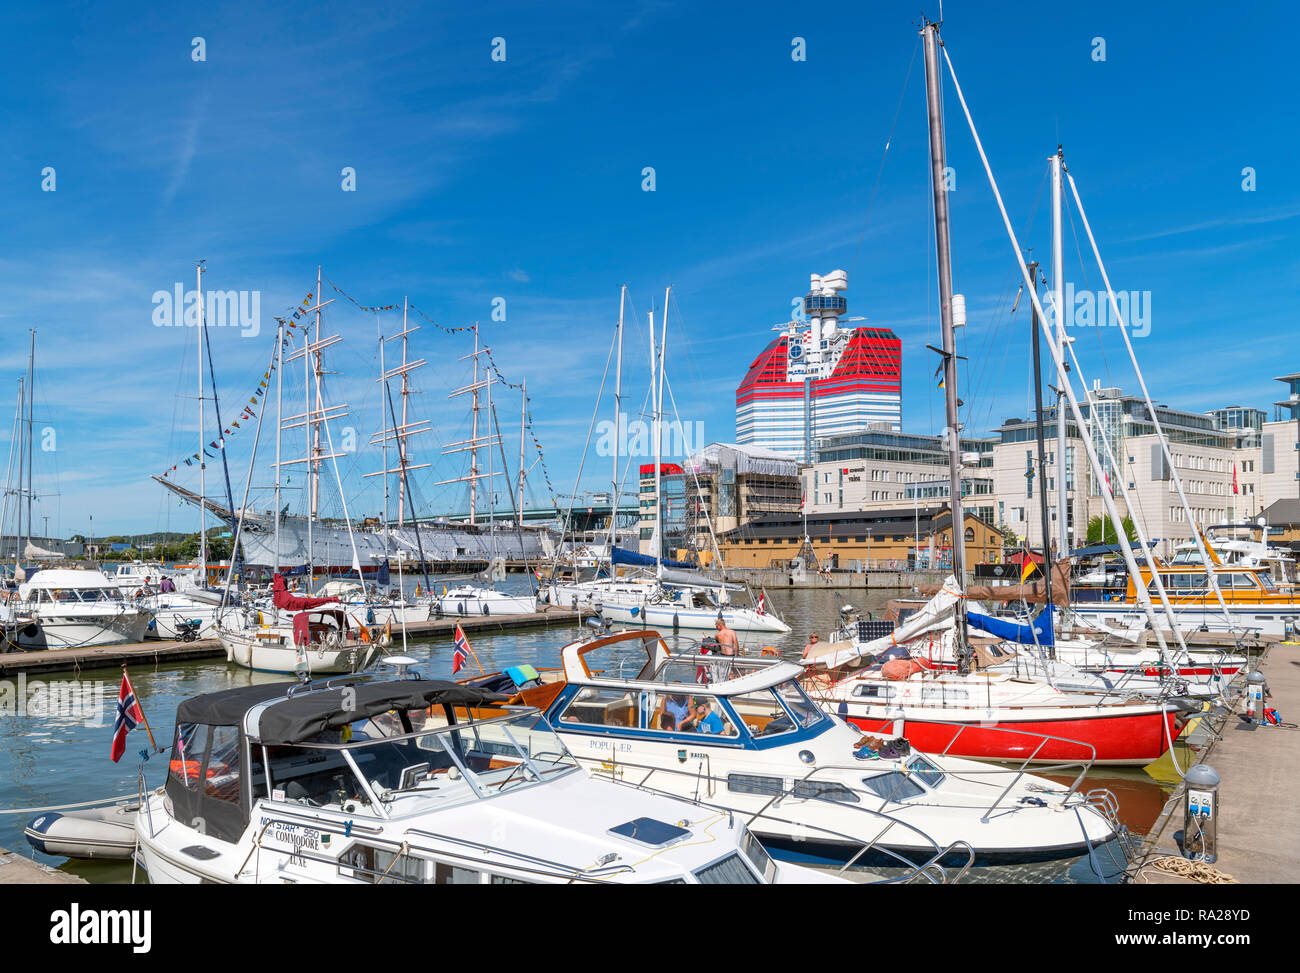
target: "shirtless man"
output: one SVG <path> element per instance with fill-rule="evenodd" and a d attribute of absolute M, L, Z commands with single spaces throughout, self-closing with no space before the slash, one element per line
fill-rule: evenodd
<path fill-rule="evenodd" d="M 739 656 L 739 649 L 738 640 L 735 632 L 728 628 L 723 618 L 719 617 L 715 620 L 716 637 L 719 647 L 719 653 L 724 656 Z"/>

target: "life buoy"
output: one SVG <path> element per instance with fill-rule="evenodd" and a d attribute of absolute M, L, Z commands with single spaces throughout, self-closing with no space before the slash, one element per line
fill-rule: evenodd
<path fill-rule="evenodd" d="M 774 647 L 770 646 L 766 646 L 761 649 L 760 656 L 766 656 L 775 657 L 779 655 L 778 650 Z"/>

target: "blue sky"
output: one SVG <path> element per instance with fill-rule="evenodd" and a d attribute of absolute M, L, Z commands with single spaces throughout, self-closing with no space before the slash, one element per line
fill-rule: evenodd
<path fill-rule="evenodd" d="M 196 449 L 194 329 L 154 327 L 152 295 L 193 281 L 195 260 L 207 259 L 206 287 L 260 292 L 262 334 L 215 328 L 211 337 L 226 423 L 261 377 L 271 351 L 272 318 L 313 290 L 316 268 L 367 305 L 410 301 L 449 328 L 478 322 L 506 378 L 526 378 L 554 486 L 571 491 L 625 282 L 639 319 L 627 342 L 628 412 L 636 413 L 646 389 L 645 313 L 673 285 L 668 374 L 679 410 L 711 440 L 734 439 L 734 386 L 814 272 L 850 270 L 849 313 L 898 332 L 904 345 L 904 428 L 927 433 L 943 425 L 929 342 L 938 344 L 923 88 L 914 3 L 699 6 L 694 4 L 494 4 L 466 10 L 336 4 L 276 12 L 254 4 L 178 4 L 150 12 L 125 4 L 44 4 L 5 8 L 0 273 L 0 434 L 5 437 L 29 327 L 38 329 L 37 425 L 56 431 L 56 449 L 37 453 L 37 513 L 58 533 L 137 531 L 192 528 L 195 518 L 148 479 Z M 984 4 L 948 2 L 944 36 L 1023 243 L 1048 258 L 1046 158 L 1062 141 L 1117 288 L 1151 293 L 1151 334 L 1137 343 L 1154 395 L 1179 407 L 1268 406 L 1282 387 L 1270 379 L 1293 369 L 1300 214 L 1290 65 L 1271 40 L 1296 34 L 1294 4 L 1259 5 L 1246 14 L 1214 4 Z M 1018 273 L 950 85 L 946 102 L 956 278 L 970 308 L 961 387 L 968 433 L 1028 413 L 1027 309 L 1010 314 Z M 368 434 L 379 425 L 375 330 L 397 331 L 401 316 L 364 314 L 340 299 L 326 312 L 326 327 L 345 338 L 330 354 L 329 399 L 348 403 L 361 449 L 340 461 L 351 513 L 379 511 Z M 435 512 L 464 505 L 464 487 L 433 485 L 464 470 L 438 447 L 467 435 L 465 404 L 445 394 L 467 380 L 467 338 L 423 328 L 411 353 L 427 360 L 413 405 L 436 429 L 419 443 L 419 498 Z M 1075 345 L 1090 375 L 1133 389 L 1117 334 L 1093 328 Z M 1079 288 L 1100 286 L 1094 264 L 1082 268 L 1068 227 L 1066 275 Z M 241 494 L 252 436 L 241 431 L 229 448 L 236 497 Z M 512 458 L 519 401 L 502 394 L 497 403 Z M 583 487 L 600 489 L 608 479 L 609 460 L 589 457 Z M 791 60 L 792 37 L 806 38 L 807 60 Z M 490 321 L 495 297 L 506 299 L 507 321 Z M 656 191 L 642 192 L 643 167 L 655 167 Z M 341 190 L 343 167 L 356 170 L 356 192 Z M 492 38 L 505 38 L 506 60 L 492 61 Z M 44 167 L 55 168 L 55 192 L 41 191 Z M 192 38 L 204 38 L 206 61 L 192 61 Z M 1242 191 L 1243 168 L 1256 170 L 1256 191 Z M 1106 60 L 1093 61 L 1094 37 L 1105 38 Z M 533 470 L 533 497 L 546 496 L 539 470 Z M 902 99 L 884 169 L 880 159 Z M 272 476 L 260 460 L 255 489 Z"/>

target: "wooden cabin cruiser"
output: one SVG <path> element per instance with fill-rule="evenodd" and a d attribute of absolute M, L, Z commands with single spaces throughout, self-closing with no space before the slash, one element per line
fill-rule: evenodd
<path fill-rule="evenodd" d="M 718 804 L 743 816 L 775 856 L 789 860 L 883 865 L 972 856 L 982 862 L 1051 859 L 1076 855 L 1115 836 L 1117 826 L 1074 787 L 949 756 L 918 754 L 896 735 L 885 733 L 872 740 L 823 711 L 799 686 L 800 667 L 774 659 L 693 654 L 672 655 L 658 632 L 642 630 L 576 641 L 562 648 L 563 671 L 540 672 L 525 666 L 473 680 L 473 684 L 513 693 L 510 701 L 540 707 L 577 758 L 593 772 Z"/>
<path fill-rule="evenodd" d="M 536 709 L 498 707 L 496 694 L 447 682 L 400 678 L 383 681 L 331 680 L 310 685 L 262 684 L 203 695 L 180 703 L 166 785 L 150 794 L 135 819 L 140 858 L 153 883 L 518 884 L 618 883 L 749 884 L 835 880 L 799 867 L 773 861 L 734 814 L 588 777 Z"/>
<path fill-rule="evenodd" d="M 1291 588 L 1280 588 L 1266 570 L 1232 565 L 1212 566 L 1228 615 L 1210 587 L 1204 564 L 1159 564 L 1157 568 L 1181 630 L 1185 633 L 1201 631 L 1261 634 L 1266 636 L 1285 637 L 1300 621 L 1300 596 Z M 1105 601 L 1074 601 L 1073 610 L 1086 622 L 1099 626 L 1110 623 L 1133 629 L 1146 627 L 1147 618 L 1137 599 L 1133 579 L 1127 576 L 1123 595 L 1112 592 Z M 1157 593 L 1150 566 L 1139 565 L 1141 580 L 1154 600 Z"/>
<path fill-rule="evenodd" d="M 36 572 L 17 589 L 17 599 L 10 603 L 15 615 L 28 621 L 17 628 L 15 642 L 19 649 L 55 649 L 85 647 L 141 641 L 153 615 L 148 609 L 126 601 L 111 580 L 101 572 L 92 570 L 45 569 Z"/>

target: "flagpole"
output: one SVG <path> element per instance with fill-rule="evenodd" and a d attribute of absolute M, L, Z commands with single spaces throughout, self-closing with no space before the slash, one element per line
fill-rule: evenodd
<path fill-rule="evenodd" d="M 124 678 L 130 688 L 131 694 L 135 697 L 136 705 L 141 715 L 142 721 L 155 752 L 161 752 L 156 743 L 149 725 L 139 698 L 136 694 L 133 685 L 130 680 L 126 664 L 121 665 L 124 674 Z"/>

